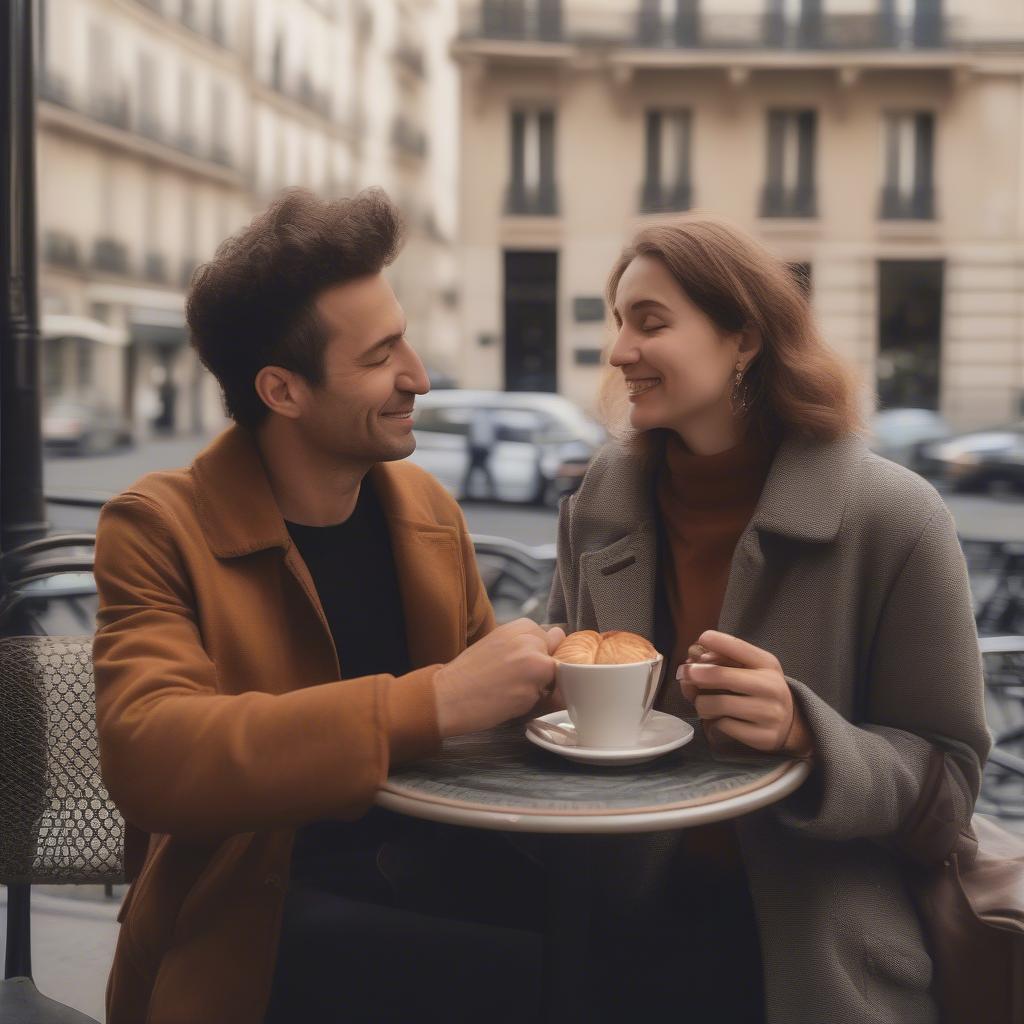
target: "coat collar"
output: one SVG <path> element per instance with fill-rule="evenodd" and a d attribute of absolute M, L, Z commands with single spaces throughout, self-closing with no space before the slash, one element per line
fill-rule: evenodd
<path fill-rule="evenodd" d="M 814 441 L 788 436 L 781 441 L 750 523 L 752 529 L 810 543 L 830 543 L 838 534 L 844 517 L 846 500 L 857 465 L 867 450 L 862 438 L 851 434 L 829 442 Z M 616 495 L 617 520 L 630 526 L 630 533 L 640 535 L 646 531 L 645 523 L 655 520 L 653 466 L 639 459 L 629 443 L 616 443 L 603 472 Z"/>
<path fill-rule="evenodd" d="M 405 614 L 410 656 L 416 666 L 451 660 L 464 648 L 466 631 L 465 612 L 432 599 L 438 579 L 460 579 L 463 572 L 459 529 L 439 521 L 431 499 L 432 489 L 425 486 L 423 473 L 402 463 L 380 463 L 369 472 L 387 521 Z M 329 629 L 311 578 L 288 533 L 252 434 L 235 424 L 218 436 L 192 464 L 198 516 L 211 550 L 220 558 L 236 558 L 272 548 L 283 548 L 286 562 L 301 582 L 328 633 Z"/>
<path fill-rule="evenodd" d="M 587 532 L 597 543 L 581 554 L 580 569 L 584 583 L 578 599 L 589 604 L 578 609 L 581 621 L 597 623 L 596 628 L 629 628 L 654 640 L 658 536 L 652 463 L 639 459 L 630 444 L 621 442 L 605 449 L 595 462 L 593 483 L 589 475 L 578 497 Z M 807 543 L 822 544 L 834 541 L 839 534 L 857 465 L 867 448 L 860 437 L 852 435 L 830 442 L 815 442 L 786 437 L 780 444 L 750 524 L 739 540 L 722 613 L 723 628 L 735 626 L 743 616 L 746 587 L 741 580 L 764 561 L 757 534 L 774 534 Z M 614 609 L 613 621 L 602 621 Z M 623 592 L 633 596 L 623 603 Z"/>
<path fill-rule="evenodd" d="M 233 424 L 196 457 L 191 468 L 194 480 L 198 516 L 211 550 L 220 558 L 238 557 L 275 547 L 286 549 L 291 546 L 291 540 L 274 496 L 255 440 L 250 432 Z M 382 506 L 391 526 L 420 532 L 440 529 L 427 496 L 416 477 L 405 472 L 400 464 L 380 463 L 371 470 L 370 477 L 378 490 Z"/>
<path fill-rule="evenodd" d="M 857 435 L 849 434 L 832 441 L 822 442 L 787 437 L 780 444 L 750 525 L 759 532 L 770 533 L 809 543 L 830 543 L 837 537 L 843 521 L 847 499 L 858 463 L 866 452 L 865 442 Z"/>
<path fill-rule="evenodd" d="M 210 548 L 220 558 L 238 557 L 274 547 L 288 548 L 291 540 L 275 499 L 254 438 L 250 432 L 236 424 L 231 426 L 217 437 L 194 460 L 191 470 L 195 484 L 197 514 Z"/>

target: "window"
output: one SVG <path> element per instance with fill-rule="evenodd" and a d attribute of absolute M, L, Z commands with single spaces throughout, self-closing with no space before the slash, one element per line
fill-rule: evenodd
<path fill-rule="evenodd" d="M 76 338 L 75 342 L 77 386 L 80 392 L 88 392 L 95 384 L 94 362 L 94 342 L 86 338 Z"/>
<path fill-rule="evenodd" d="M 113 100 L 115 91 L 113 76 L 113 50 L 112 39 L 108 26 L 96 22 L 90 25 L 89 36 L 89 79 L 91 86 L 92 100 L 97 104 L 103 105 Z"/>
<path fill-rule="evenodd" d="M 194 123 L 195 107 L 195 97 L 194 82 L 191 71 L 184 67 L 179 74 L 179 120 L 180 140 L 183 147 L 191 153 L 195 148 L 195 127 Z"/>
<path fill-rule="evenodd" d="M 156 61 L 152 54 L 140 53 L 138 61 L 138 128 L 144 134 L 157 139 L 160 135 L 158 83 L 158 71 Z"/>
<path fill-rule="evenodd" d="M 768 45 L 796 48 L 816 47 L 822 43 L 822 0 L 770 0 L 765 18 L 765 40 Z"/>
<path fill-rule="evenodd" d="M 210 19 L 210 30 L 211 38 L 217 43 L 222 46 L 227 46 L 227 31 L 222 0 L 212 0 Z"/>
<path fill-rule="evenodd" d="M 559 40 L 562 35 L 562 0 L 482 0 L 482 23 L 484 35 L 489 38 L 534 39 L 549 41 Z"/>
<path fill-rule="evenodd" d="M 210 125 L 211 135 L 211 155 L 216 162 L 226 165 L 231 165 L 231 155 L 227 134 L 230 121 L 229 100 L 226 89 L 222 83 L 214 82 L 211 87 L 210 97 L 211 107 Z"/>
<path fill-rule="evenodd" d="M 681 211 L 691 207 L 690 161 L 692 116 L 689 110 L 649 110 L 646 119 L 645 162 L 646 169 L 640 208 L 645 212 Z"/>
<path fill-rule="evenodd" d="M 881 0 L 881 19 L 883 30 L 883 41 L 889 45 L 906 48 L 941 46 L 944 40 L 943 0 Z"/>
<path fill-rule="evenodd" d="M 427 407 L 416 409 L 415 422 L 416 430 L 425 432 L 451 434 L 464 437 L 468 435 L 468 426 L 473 414 L 471 409 L 465 408 Z"/>
<path fill-rule="evenodd" d="M 767 180 L 762 200 L 762 217 L 813 217 L 817 216 L 815 177 L 816 112 L 810 110 L 794 111 L 775 110 L 768 113 Z"/>
<path fill-rule="evenodd" d="M 511 113 L 511 156 L 510 183 L 506 207 L 508 213 L 523 214 L 554 215 L 557 209 L 554 162 L 555 114 L 551 111 L 519 111 Z"/>
<path fill-rule="evenodd" d="M 147 280 L 158 282 L 163 281 L 166 275 L 166 266 L 160 251 L 160 245 L 162 237 L 161 224 L 160 182 L 156 173 L 151 171 L 147 174 L 144 189 L 144 209 L 142 246 L 144 254 L 143 273 Z"/>
<path fill-rule="evenodd" d="M 926 112 L 911 113 L 892 113 L 885 117 L 884 183 L 881 202 L 881 215 L 883 219 L 932 219 L 934 214 L 933 161 L 934 135 L 934 115 Z"/>
<path fill-rule="evenodd" d="M 64 347 L 65 338 L 60 337 L 56 338 L 44 338 L 43 381 L 45 393 L 50 396 L 59 394 L 64 388 Z"/>
<path fill-rule="evenodd" d="M 550 419 L 533 410 L 513 409 L 500 409 L 494 411 L 493 416 L 496 428 L 496 440 L 500 442 L 535 443 L 552 425 Z"/>
<path fill-rule="evenodd" d="M 694 46 L 699 43 L 700 27 L 699 0 L 642 0 L 639 13 L 639 38 L 642 45 L 671 47 L 684 46 Z"/>
<path fill-rule="evenodd" d="M 272 53 L 271 76 L 271 83 L 274 89 L 281 91 L 284 87 L 284 40 L 283 31 L 278 30 L 275 39 Z"/>

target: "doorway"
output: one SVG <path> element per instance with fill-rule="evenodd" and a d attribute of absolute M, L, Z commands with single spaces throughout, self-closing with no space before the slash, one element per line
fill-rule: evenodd
<path fill-rule="evenodd" d="M 506 251 L 504 255 L 504 326 L 505 348 L 505 390 L 510 391 L 557 392 L 557 277 L 558 253 L 554 251 Z"/>

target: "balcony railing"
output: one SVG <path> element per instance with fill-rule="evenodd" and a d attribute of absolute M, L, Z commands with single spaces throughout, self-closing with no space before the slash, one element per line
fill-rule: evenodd
<path fill-rule="evenodd" d="M 558 197 L 556 185 L 552 182 L 543 182 L 537 186 L 529 187 L 520 182 L 513 182 L 508 186 L 505 204 L 505 213 L 509 215 L 554 216 L 558 214 Z"/>
<path fill-rule="evenodd" d="M 165 141 L 165 135 L 162 124 L 158 117 L 154 114 L 149 112 L 140 111 L 137 117 L 136 130 L 142 135 L 151 140 L 161 142 Z"/>
<path fill-rule="evenodd" d="M 96 269 L 113 273 L 124 274 L 128 273 L 128 255 L 126 246 L 117 240 L 109 238 L 96 239 L 93 252 L 93 264 Z"/>
<path fill-rule="evenodd" d="M 82 96 L 71 89 L 64 77 L 44 68 L 39 74 L 38 87 L 40 99 L 53 103 L 102 123 L 145 138 L 200 160 L 207 160 L 225 167 L 234 167 L 234 162 L 230 152 L 221 140 L 215 140 L 207 149 L 188 128 L 176 133 L 167 129 L 158 118 L 148 111 L 138 111 L 133 120 L 126 90 L 119 92 L 98 90 L 89 96 Z"/>
<path fill-rule="evenodd" d="M 167 269 L 165 257 L 161 254 L 157 253 L 147 253 L 144 260 L 143 269 L 143 275 L 146 280 L 156 283 L 165 283 L 167 279 Z"/>
<path fill-rule="evenodd" d="M 428 141 L 426 133 L 404 117 L 399 116 L 395 119 L 392 126 L 392 142 L 395 147 L 405 154 L 420 159 L 426 156 L 428 149 Z"/>
<path fill-rule="evenodd" d="M 63 232 L 54 230 L 45 232 L 43 249 L 45 260 L 51 265 L 74 269 L 80 266 L 80 257 L 78 243 L 74 237 Z"/>
<path fill-rule="evenodd" d="M 178 23 L 191 32 L 223 48 L 227 48 L 229 44 L 226 27 L 223 18 L 223 11 L 219 3 L 214 3 L 209 13 L 208 19 L 204 19 L 199 6 L 192 0 L 182 0 L 181 5 L 168 5 L 162 0 L 138 0 L 141 4 L 160 16 L 168 18 L 175 16 Z"/>
<path fill-rule="evenodd" d="M 87 106 L 87 112 L 95 119 L 110 126 L 126 130 L 131 129 L 131 119 L 127 96 L 123 94 L 97 92 L 92 95 Z"/>
<path fill-rule="evenodd" d="M 199 265 L 199 261 L 194 258 L 186 257 L 181 263 L 179 279 L 180 284 L 184 289 L 190 285 L 192 277 Z"/>
<path fill-rule="evenodd" d="M 563 21 L 561 0 L 492 0 L 482 0 L 479 10 L 479 34 L 484 38 L 514 40 L 561 41 L 563 37 Z"/>
<path fill-rule="evenodd" d="M 640 200 L 640 210 L 644 213 L 658 213 L 683 212 L 692 208 L 692 186 L 688 183 L 679 183 L 672 185 L 665 185 L 659 182 L 647 182 L 642 186 Z"/>
<path fill-rule="evenodd" d="M 812 186 L 789 187 L 776 184 L 769 184 L 763 189 L 761 207 L 761 216 L 767 218 L 813 218 L 817 216 L 816 189 Z"/>
<path fill-rule="evenodd" d="M 880 207 L 880 217 L 885 220 L 932 220 L 935 216 L 935 201 L 934 190 L 930 188 L 919 188 L 908 194 L 893 186 L 885 186 L 882 191 Z"/>
<path fill-rule="evenodd" d="M 632 11 L 609 11 L 598 5 L 563 8 L 556 0 L 482 0 L 461 10 L 460 39 L 571 43 L 647 48 L 722 50 L 792 49 L 801 50 L 835 50 L 926 49 L 960 45 L 951 20 L 937 13 L 904 18 L 877 12 L 817 14 L 794 18 L 775 13 L 748 13 L 723 11 L 719 0 L 705 1 L 703 10 L 688 10 L 683 5 L 676 14 L 665 16 L 642 9 L 639 1 Z"/>
<path fill-rule="evenodd" d="M 209 156 L 211 161 L 223 167 L 231 167 L 233 164 L 232 156 L 230 148 L 222 141 L 215 140 L 211 143 Z"/>

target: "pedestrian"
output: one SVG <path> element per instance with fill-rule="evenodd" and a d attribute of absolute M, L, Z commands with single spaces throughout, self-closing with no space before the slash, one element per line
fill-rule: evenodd
<path fill-rule="evenodd" d="M 491 460 L 497 438 L 497 428 L 492 411 L 485 408 L 474 408 L 467 429 L 467 467 L 463 482 L 462 493 L 465 498 L 472 497 L 472 480 L 476 472 L 483 472 L 486 484 L 486 497 L 482 500 L 495 500 L 498 495 L 494 474 L 491 467 Z"/>

